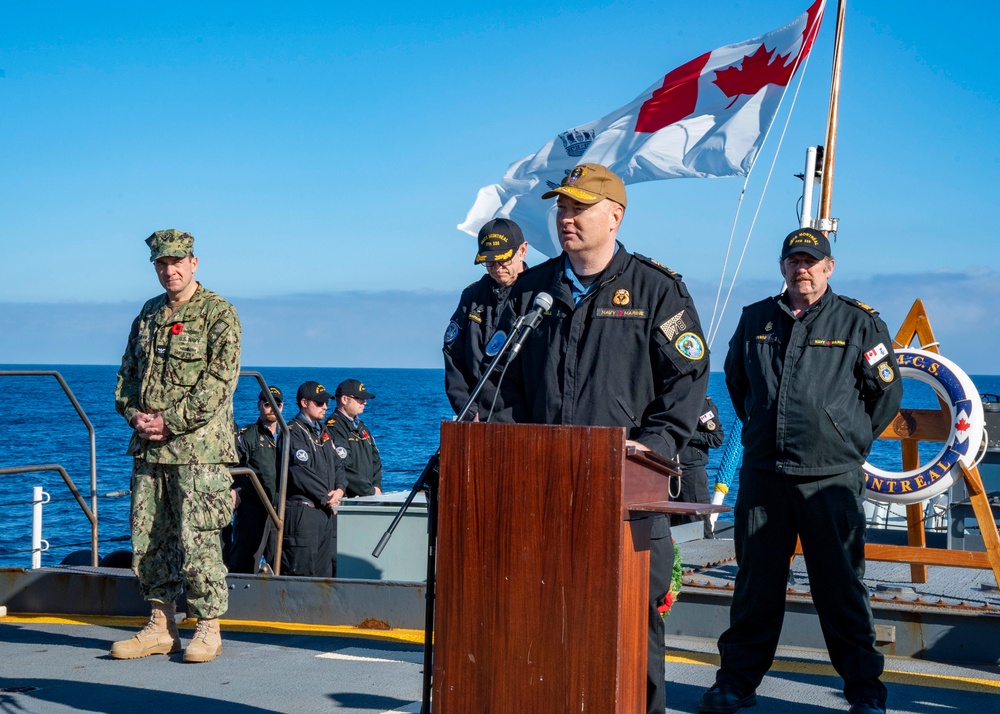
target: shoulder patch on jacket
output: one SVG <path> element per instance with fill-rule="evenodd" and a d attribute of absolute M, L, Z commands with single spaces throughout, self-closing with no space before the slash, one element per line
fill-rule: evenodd
<path fill-rule="evenodd" d="M 218 318 L 210 329 L 208 339 L 211 344 L 215 344 L 230 328 L 230 325 L 226 322 L 224 318 Z"/>
<path fill-rule="evenodd" d="M 460 327 L 456 321 L 452 320 L 449 324 L 445 331 L 443 341 L 445 345 L 448 345 L 455 341 L 460 332 Z"/>
<path fill-rule="evenodd" d="M 839 298 L 848 304 L 858 308 L 866 312 L 874 317 L 879 315 L 878 311 L 869 305 L 856 299 L 842 295 L 838 295 Z"/>
<path fill-rule="evenodd" d="M 675 271 L 653 259 L 638 253 L 632 253 L 632 256 L 644 264 L 654 268 L 660 272 L 676 280 L 680 281 L 683 276 Z"/>

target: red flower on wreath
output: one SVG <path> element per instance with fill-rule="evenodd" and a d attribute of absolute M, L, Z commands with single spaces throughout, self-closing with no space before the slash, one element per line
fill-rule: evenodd
<path fill-rule="evenodd" d="M 171 327 L 171 331 L 173 335 L 180 335 L 183 330 L 183 323 L 176 323 Z"/>

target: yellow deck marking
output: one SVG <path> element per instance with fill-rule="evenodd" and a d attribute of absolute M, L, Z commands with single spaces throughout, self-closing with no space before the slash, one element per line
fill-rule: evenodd
<path fill-rule="evenodd" d="M 990 679 L 958 676 L 938 673 L 920 673 L 886 668 L 882 677 L 883 682 L 896 684 L 968 691 L 980 693 L 1000 693 L 1000 679 Z M 831 665 L 823 663 L 776 659 L 769 671 L 834 677 L 840 679 L 838 675 Z M 669 663 L 719 666 L 719 658 L 717 654 L 669 650 L 665 659 Z"/>
<path fill-rule="evenodd" d="M 369 662 L 397 664 L 415 664 L 404 660 L 383 658 L 370 656 L 351 655 L 333 652 L 317 654 L 317 658 L 331 659 L 343 661 Z"/>
<path fill-rule="evenodd" d="M 242 620 L 232 620 L 220 619 L 223 631 L 254 632 L 273 634 L 295 634 L 352 637 L 409 644 L 422 644 L 424 639 L 423 630 L 398 629 L 384 630 L 364 629 L 345 625 L 341 626 Z M 129 617 L 70 615 L 52 616 L 8 616 L 0 619 L 0 623 L 48 624 L 67 625 L 141 626 L 148 622 L 148 617 Z M 194 618 L 187 618 L 178 625 L 183 629 L 193 629 L 196 622 Z"/>

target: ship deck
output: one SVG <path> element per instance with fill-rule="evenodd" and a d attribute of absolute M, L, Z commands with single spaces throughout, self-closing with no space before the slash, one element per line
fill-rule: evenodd
<path fill-rule="evenodd" d="M 0 620 L 0 711 L 21 714 L 58 714 L 64 712 L 121 712 L 140 707 L 148 711 L 276 712 L 413 713 L 420 712 L 422 663 L 420 631 L 346 631 L 335 628 L 276 627 L 259 623 L 223 622 L 224 652 L 215 662 L 197 665 L 183 664 L 179 654 L 126 661 L 111 660 L 108 654 L 109 642 L 124 637 L 144 620 L 140 618 L 61 618 L 10 616 Z M 888 657 L 885 676 L 892 713 L 932 714 L 995 710 L 1000 697 L 1000 678 L 995 667 L 939 664 L 915 659 Z M 840 681 L 821 651 L 783 647 L 770 673 L 758 691 L 760 711 L 805 714 L 846 710 L 846 703 L 839 691 Z M 670 637 L 667 652 L 668 712 L 694 712 L 703 690 L 712 684 L 717 663 L 713 642 L 701 639 Z M 180 629 L 185 641 L 191 634 L 190 622 Z"/>
<path fill-rule="evenodd" d="M 70 711 L 117 712 L 140 703 L 151 711 L 176 710 L 299 712 L 420 712 L 425 584 L 416 582 L 240 576 L 229 575 L 230 608 L 223 621 L 224 653 L 215 663 L 183 665 L 180 655 L 119 662 L 109 659 L 108 646 L 143 624 L 149 613 L 130 570 L 60 565 L 36 570 L 0 569 L 0 602 L 9 613 L 0 619 L 0 712 L 27 714 Z M 996 710 L 1000 698 L 1000 595 L 990 571 L 930 565 L 927 583 L 912 583 L 908 564 L 869 562 L 866 574 L 881 651 L 887 656 L 886 677 L 892 712 L 940 713 Z M 718 662 L 715 641 L 726 627 L 736 567 L 732 540 L 683 541 L 684 588 L 667 621 L 669 712 L 694 712 L 703 689 L 711 685 Z M 758 692 L 762 711 L 809 714 L 846 709 L 837 676 L 829 664 L 812 603 L 803 559 L 793 560 L 779 657 Z M 190 637 L 191 621 L 182 626 L 182 637 Z"/>

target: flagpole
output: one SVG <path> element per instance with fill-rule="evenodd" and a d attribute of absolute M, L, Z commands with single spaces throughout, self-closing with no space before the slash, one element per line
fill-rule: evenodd
<path fill-rule="evenodd" d="M 839 113 L 839 103 L 843 46 L 844 22 L 847 0 L 838 0 L 838 8 L 834 48 L 828 122 L 825 147 L 823 173 L 818 220 L 818 229 L 828 232 L 836 230 L 836 223 L 831 218 L 831 211 L 837 129 Z"/>

